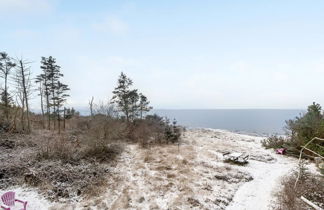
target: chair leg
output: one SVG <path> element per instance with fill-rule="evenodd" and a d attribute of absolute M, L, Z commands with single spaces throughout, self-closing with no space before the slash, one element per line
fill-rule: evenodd
<path fill-rule="evenodd" d="M 28 201 L 24 202 L 24 210 L 27 210 L 26 206 L 27 208 L 27 202 Z"/>
<path fill-rule="evenodd" d="M 10 206 L 9 208 L 3 207 L 5 206 L 0 206 L 3 210 L 10 210 Z"/>

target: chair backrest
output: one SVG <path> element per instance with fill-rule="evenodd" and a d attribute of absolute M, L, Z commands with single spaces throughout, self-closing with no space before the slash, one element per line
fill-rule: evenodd
<path fill-rule="evenodd" d="M 8 192 L 7 192 L 1 196 L 1 199 L 4 204 L 8 206 L 14 206 L 15 204 L 15 192 L 10 191 Z"/>

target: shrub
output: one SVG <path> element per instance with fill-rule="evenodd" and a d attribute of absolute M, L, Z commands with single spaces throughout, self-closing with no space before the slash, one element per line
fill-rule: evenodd
<path fill-rule="evenodd" d="M 322 113 L 322 107 L 318 104 L 314 103 L 309 106 L 306 113 L 294 119 L 286 121 L 286 128 L 288 132 L 287 140 L 281 137 L 274 136 L 270 137 L 262 142 L 264 147 L 269 148 L 288 147 L 289 152 L 294 155 L 298 155 L 301 148 L 303 146 L 315 137 L 324 138 L 324 116 Z M 324 142 L 313 142 L 307 147 L 321 155 L 324 156 Z M 312 155 L 311 153 L 306 155 Z"/>
<path fill-rule="evenodd" d="M 103 115 L 96 115 L 90 120 L 89 124 L 89 128 L 85 134 L 84 135 L 84 142 L 89 146 L 95 148 L 101 149 L 105 147 L 109 144 L 115 142 L 125 139 L 126 133 L 126 127 L 127 129 L 126 123 L 122 122 L 121 120 L 115 119 L 111 117 Z"/>
<path fill-rule="evenodd" d="M 284 137 L 272 136 L 266 139 L 262 140 L 262 142 L 261 142 L 264 147 L 268 149 L 268 148 L 272 148 L 276 149 L 277 148 L 281 148 L 285 146 L 283 145 L 285 145 L 287 141 Z"/>
<path fill-rule="evenodd" d="M 64 135 L 57 135 L 54 134 L 50 135 L 44 135 L 42 141 L 38 141 L 39 149 L 37 156 L 39 160 L 45 159 L 54 160 L 62 160 L 63 162 L 76 161 L 79 159 L 79 153 L 80 147 L 78 147 L 76 142 L 71 141 Z"/>
<path fill-rule="evenodd" d="M 129 126 L 129 137 L 132 141 L 140 143 L 141 145 L 145 147 L 151 144 L 175 143 L 179 142 L 181 134 L 181 130 L 179 126 L 177 126 L 176 121 L 171 122 L 167 118 L 163 118 L 155 114 L 156 115 L 149 115 L 144 119 L 140 119 L 136 120 L 131 124 Z"/>
<path fill-rule="evenodd" d="M 175 143 L 179 142 L 181 134 L 181 132 L 180 127 L 177 126 L 177 122 L 174 120 L 171 124 L 168 119 L 166 119 L 165 136 L 167 142 Z"/>
<path fill-rule="evenodd" d="M 324 193 L 324 182 L 323 177 L 313 176 L 315 175 L 309 175 L 305 178 L 300 180 L 295 188 L 294 186 L 297 174 L 294 173 L 289 176 L 285 177 L 282 181 L 281 190 L 276 194 L 277 200 L 277 204 L 276 209 L 285 210 L 293 210 L 310 209 L 300 199 L 301 196 L 303 196 L 322 208 L 324 207 L 324 203 L 322 197 Z"/>

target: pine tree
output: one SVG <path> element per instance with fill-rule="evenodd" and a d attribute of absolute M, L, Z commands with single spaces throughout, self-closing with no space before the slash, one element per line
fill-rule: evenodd
<path fill-rule="evenodd" d="M 44 57 L 42 57 L 41 60 L 41 66 L 42 72 L 41 74 L 37 76 L 38 80 L 38 81 L 42 82 L 43 90 L 43 94 L 45 98 L 46 115 L 48 119 L 47 120 L 47 129 L 50 130 L 50 92 L 49 78 L 48 65 L 49 67 L 48 59 Z"/>
<path fill-rule="evenodd" d="M 35 82 L 42 82 L 43 89 L 43 93 L 45 97 L 46 101 L 46 114 L 48 118 L 48 124 L 47 126 L 49 130 L 50 128 L 51 115 L 55 119 L 57 118 L 57 114 L 58 104 L 62 103 L 60 102 L 56 102 L 57 98 L 59 98 L 55 95 L 62 90 L 58 90 L 58 89 L 63 87 L 64 86 L 61 82 L 59 85 L 59 81 L 62 76 L 63 78 L 63 74 L 60 73 L 60 69 L 61 67 L 56 64 L 56 59 L 51 56 L 47 58 L 46 57 L 42 57 L 41 64 L 41 68 L 43 71 L 43 73 L 37 76 L 37 81 Z M 54 125 L 54 129 L 56 129 L 56 120 L 54 120 L 53 123 Z"/>
<path fill-rule="evenodd" d="M 63 88 L 58 85 L 60 77 L 63 77 L 63 74 L 60 73 L 60 66 L 56 65 L 56 59 L 51 56 L 48 59 L 48 69 L 47 67 L 48 77 L 49 83 L 48 84 L 51 97 L 50 108 L 51 106 L 53 110 L 52 112 L 54 115 L 54 117 L 57 112 L 57 104 L 59 104 L 60 103 L 55 101 L 57 100 L 56 94 L 58 90 L 56 89 L 61 88 Z M 54 119 L 54 131 L 56 128 L 56 122 Z"/>
<path fill-rule="evenodd" d="M 119 111 L 123 113 L 126 118 L 126 121 L 129 122 L 131 117 L 131 113 L 133 109 L 133 101 L 131 100 L 135 98 L 134 94 L 136 94 L 138 90 L 131 90 L 130 87 L 131 87 L 133 83 L 131 79 L 129 78 L 122 72 L 118 80 L 118 84 L 114 91 L 113 92 L 114 96 L 112 98 L 112 103 L 115 103 L 119 109 Z"/>
<path fill-rule="evenodd" d="M 43 75 L 39 75 L 35 78 L 35 82 L 40 84 L 39 85 L 38 89 L 39 91 L 38 96 L 40 96 L 41 102 L 41 106 L 42 120 L 42 125 L 44 130 L 45 128 L 45 122 L 44 105 L 43 97 L 44 95 L 44 80 L 42 76 Z"/>
<path fill-rule="evenodd" d="M 137 117 L 138 119 L 139 114 L 138 109 L 139 111 L 139 104 L 138 106 L 139 97 L 138 90 L 136 89 L 132 90 L 131 90 L 128 95 L 129 100 L 130 104 L 130 108 L 129 117 L 131 121 L 134 121 Z"/>
<path fill-rule="evenodd" d="M 149 102 L 150 103 L 147 98 L 148 97 L 144 96 L 141 92 L 139 95 L 139 107 L 140 117 L 142 120 L 145 113 L 150 111 L 152 108 L 153 107 L 149 106 Z"/>
<path fill-rule="evenodd" d="M 1 76 L 4 80 L 4 84 L 5 83 L 3 92 L 1 98 L 1 102 L 3 103 L 5 116 L 7 121 L 9 120 L 9 113 L 10 103 L 12 102 L 12 98 L 10 96 L 8 88 L 8 82 L 9 76 L 13 67 L 15 67 L 15 63 L 11 61 L 13 60 L 8 56 L 8 54 L 4 52 L 0 52 L 0 78 Z"/>
<path fill-rule="evenodd" d="M 115 103 L 119 109 L 119 111 L 123 113 L 126 118 L 127 122 L 133 121 L 139 117 L 142 119 L 143 117 L 144 113 L 149 111 L 153 108 L 149 106 L 149 100 L 148 102 L 147 97 L 140 93 L 141 94 L 139 94 L 137 89 L 130 89 L 133 84 L 132 80 L 129 78 L 122 72 L 118 80 L 118 84 L 114 91 L 113 92 L 114 95 L 112 99 L 112 103 Z"/>
<path fill-rule="evenodd" d="M 58 123 L 58 129 L 60 134 L 61 128 L 60 124 L 61 118 L 61 112 L 65 111 L 61 109 L 64 103 L 69 95 L 66 92 L 70 90 L 68 87 L 68 85 L 64 84 L 59 81 L 58 81 L 56 86 L 55 89 L 53 100 L 55 102 L 54 107 L 55 105 L 55 110 L 54 115 L 55 113 Z"/>

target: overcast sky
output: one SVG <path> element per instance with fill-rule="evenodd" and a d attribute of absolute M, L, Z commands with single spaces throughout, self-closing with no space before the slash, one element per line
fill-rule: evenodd
<path fill-rule="evenodd" d="M 304 108 L 314 101 L 324 104 L 324 0 L 303 1 L 295 0 L 262 1 L 188 0 L 139 1 L 107 0 L 0 0 L 0 51 L 6 51 L 12 57 L 21 56 L 34 62 L 32 68 L 34 75 L 39 74 L 40 56 L 55 56 L 65 76 L 64 80 L 71 88 L 70 106 L 85 107 L 92 95 L 97 100 L 109 99 L 121 70 L 133 79 L 136 88 L 148 96 L 154 108 L 210 108 Z M 32 106 L 36 107 L 38 100 L 34 99 Z"/>

